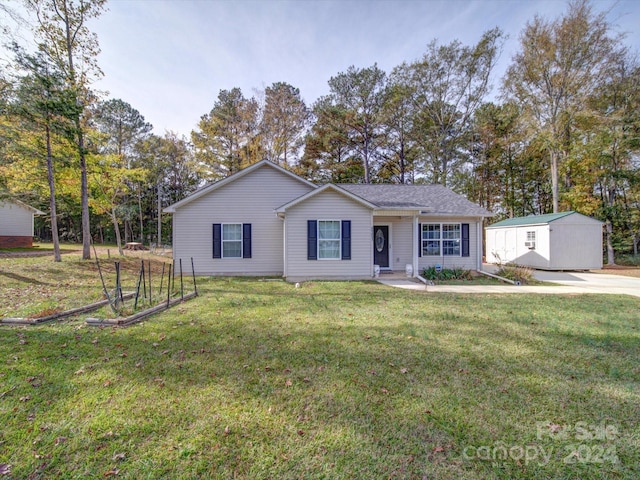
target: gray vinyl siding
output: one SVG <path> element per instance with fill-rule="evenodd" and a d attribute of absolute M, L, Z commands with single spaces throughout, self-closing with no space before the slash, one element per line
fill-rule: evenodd
<path fill-rule="evenodd" d="M 173 255 L 176 262 L 183 258 L 183 264 L 193 257 L 196 275 L 283 275 L 283 220 L 278 217 L 274 210 L 285 203 L 310 191 L 311 187 L 266 165 L 201 197 L 177 209 L 173 216 Z M 231 258 L 213 259 L 213 238 L 212 227 L 213 223 L 250 223 L 252 227 L 252 258 Z"/>
<path fill-rule="evenodd" d="M 287 254 L 285 274 L 288 281 L 299 281 L 311 279 L 368 279 L 372 277 L 373 270 L 372 223 L 372 213 L 370 209 L 339 193 L 327 190 L 287 209 L 286 214 L 286 246 Z M 351 260 L 307 260 L 307 224 L 307 220 L 351 220 Z"/>
<path fill-rule="evenodd" d="M 0 202 L 0 235 L 5 236 L 33 236 L 33 213 L 27 209 L 15 203 L 9 202 Z"/>
<path fill-rule="evenodd" d="M 480 264 L 478 257 L 478 241 L 482 241 L 478 237 L 478 220 L 461 217 L 431 217 L 421 216 L 417 222 L 421 224 L 426 223 L 469 223 L 469 257 L 455 256 L 422 256 L 418 258 L 419 274 L 425 268 L 431 267 L 437 264 L 441 265 L 444 269 L 455 268 L 462 268 L 468 270 L 476 270 Z"/>

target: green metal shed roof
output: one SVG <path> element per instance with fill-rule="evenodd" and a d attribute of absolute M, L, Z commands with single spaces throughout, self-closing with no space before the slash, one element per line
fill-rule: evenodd
<path fill-rule="evenodd" d="M 541 224 L 547 224 L 553 221 L 575 213 L 574 211 L 566 211 L 568 212 L 563 212 L 551 214 L 535 215 L 506 219 L 488 226 L 487 228 L 509 227 L 514 226 Z"/>

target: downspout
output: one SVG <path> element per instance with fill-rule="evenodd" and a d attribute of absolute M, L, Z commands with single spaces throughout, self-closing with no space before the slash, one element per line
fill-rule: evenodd
<path fill-rule="evenodd" d="M 284 214 L 278 213 L 276 211 L 276 216 L 282 220 L 283 222 L 283 273 L 283 277 L 286 281 L 287 273 L 287 259 L 286 254 L 287 248 L 286 223 Z"/>

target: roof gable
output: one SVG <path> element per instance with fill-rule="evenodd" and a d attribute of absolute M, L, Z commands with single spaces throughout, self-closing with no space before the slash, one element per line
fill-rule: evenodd
<path fill-rule="evenodd" d="M 590 217 L 585 216 L 574 211 L 567 211 L 565 212 L 553 213 L 549 214 L 524 216 L 525 217 L 517 217 L 503 220 L 487 227 L 488 229 L 493 228 L 512 227 L 530 225 L 544 225 L 552 222 L 572 215 L 576 215 L 587 218 L 594 221 L 599 221 Z"/>
<path fill-rule="evenodd" d="M 174 213 L 179 208 L 230 183 L 231 183 L 262 168 L 271 168 L 279 172 L 315 189 L 316 185 L 300 177 L 268 160 L 262 160 L 232 175 L 214 183 L 204 186 L 185 198 L 167 207 L 163 211 L 166 213 Z"/>
<path fill-rule="evenodd" d="M 5 204 L 13 204 L 26 210 L 35 215 L 45 215 L 45 212 L 39 210 L 19 200 L 13 199 L 8 199 L 4 200 L 0 200 L 0 205 Z"/>
<path fill-rule="evenodd" d="M 332 184 L 325 184 L 325 185 L 309 192 L 287 203 L 276 209 L 276 213 L 283 213 L 288 209 L 313 197 L 325 191 L 329 190 L 334 191 L 370 209 L 375 209 L 377 206 L 360 197 L 352 193 L 338 185 Z"/>

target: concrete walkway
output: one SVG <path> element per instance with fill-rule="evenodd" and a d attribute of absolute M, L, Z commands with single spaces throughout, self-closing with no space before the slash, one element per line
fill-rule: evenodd
<path fill-rule="evenodd" d="M 397 277 L 391 278 L 377 278 L 380 283 L 393 287 L 419 291 L 450 293 L 482 293 L 486 294 L 521 293 L 554 294 L 584 294 L 588 293 L 607 294 L 625 294 L 640 297 L 640 278 L 626 277 L 617 275 L 583 272 L 558 272 L 534 271 L 534 277 L 538 280 L 556 284 L 554 285 L 528 286 L 516 286 L 508 284 L 494 285 L 426 285 L 414 279 Z M 493 266 L 485 270 L 492 272 Z"/>

